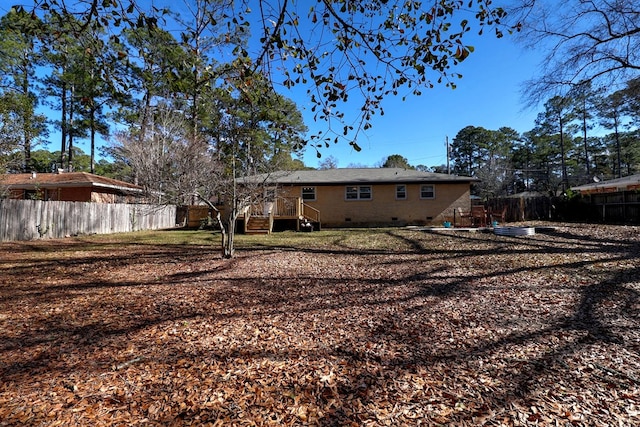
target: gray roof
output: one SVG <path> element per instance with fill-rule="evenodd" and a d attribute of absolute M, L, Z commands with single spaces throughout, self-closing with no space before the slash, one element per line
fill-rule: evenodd
<path fill-rule="evenodd" d="M 636 174 L 620 178 L 586 184 L 578 186 L 573 187 L 570 189 L 574 191 L 585 192 L 602 191 L 606 188 L 607 189 L 614 188 L 620 191 L 626 190 L 628 187 L 640 185 L 640 174 Z"/>
<path fill-rule="evenodd" d="M 477 178 L 428 172 L 398 168 L 338 168 L 323 170 L 304 170 L 257 175 L 247 179 L 277 184 L 290 185 L 300 184 L 305 185 L 357 184 L 366 183 L 378 184 L 387 183 L 466 183 L 477 181 Z"/>

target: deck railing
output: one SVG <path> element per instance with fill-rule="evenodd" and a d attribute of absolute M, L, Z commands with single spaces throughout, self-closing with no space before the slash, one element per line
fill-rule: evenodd
<path fill-rule="evenodd" d="M 293 197 L 278 197 L 275 202 L 274 208 L 274 215 L 277 217 L 285 217 L 296 218 L 300 215 L 299 208 L 299 198 Z"/>
<path fill-rule="evenodd" d="M 320 222 L 320 211 L 307 204 L 306 205 L 300 197 L 278 197 L 275 201 L 271 202 L 262 201 L 253 205 L 246 209 L 244 213 L 245 221 L 248 221 L 248 217 L 253 216 L 260 216 L 269 217 L 277 219 L 280 218 L 298 219 L 304 217 L 313 222 Z"/>
<path fill-rule="evenodd" d="M 313 222 L 315 222 L 319 223 L 320 221 L 320 211 L 316 209 L 311 206 L 306 204 L 302 201 L 301 202 L 301 212 L 303 217 L 307 218 Z"/>

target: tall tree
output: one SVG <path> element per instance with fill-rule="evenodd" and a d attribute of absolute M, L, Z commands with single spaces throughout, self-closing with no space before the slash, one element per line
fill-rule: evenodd
<path fill-rule="evenodd" d="M 47 150 L 42 149 L 32 152 L 33 168 L 34 171 L 44 173 L 48 173 L 55 172 L 55 168 L 59 166 L 58 162 L 60 155 L 60 151 L 55 151 L 51 152 Z M 91 164 L 91 157 L 80 148 L 76 146 L 77 147 L 73 147 L 74 152 L 73 156 L 74 160 L 74 171 L 81 172 L 90 172 Z"/>
<path fill-rule="evenodd" d="M 87 129 L 90 142 L 90 172 L 95 173 L 96 137 L 98 133 L 105 138 L 109 133 L 109 127 L 106 114 L 105 107 L 122 98 L 126 97 L 117 83 L 122 79 L 121 75 L 122 69 L 116 55 L 110 52 L 112 45 L 98 29 L 91 32 L 87 31 L 82 39 L 83 53 L 80 59 L 75 65 L 78 69 L 74 74 L 81 78 L 76 93 L 78 101 L 82 127 Z M 112 58 L 108 65 L 101 62 L 108 58 Z M 71 160 L 73 151 L 70 151 L 69 159 Z"/>
<path fill-rule="evenodd" d="M 220 113 L 218 124 L 217 155 L 224 165 L 227 179 L 221 181 L 229 183 L 219 190 L 220 196 L 224 198 L 229 209 L 226 220 L 226 226 L 220 223 L 223 232 L 224 248 L 223 256 L 232 257 L 234 253 L 234 242 L 236 219 L 247 207 L 262 200 L 269 192 L 265 190 L 263 182 L 254 180 L 255 176 L 280 170 L 280 165 L 274 162 L 278 156 L 273 154 L 284 150 L 294 152 L 301 148 L 302 133 L 307 131 L 300 120 L 292 120 L 292 117 L 299 117 L 299 113 L 291 102 L 273 91 L 262 75 L 248 76 L 242 71 L 235 75 L 230 74 L 225 86 L 219 89 Z M 277 130 L 278 138 L 274 137 L 273 130 Z M 210 207 L 215 208 L 209 201 Z M 240 180 L 242 185 L 238 186 Z"/>
<path fill-rule="evenodd" d="M 275 93 L 268 92 L 272 95 L 267 97 L 261 108 L 263 112 L 264 129 L 265 151 L 272 169 L 288 170 L 292 168 L 299 169 L 302 165 L 291 158 L 303 148 L 306 141 L 304 137 L 308 129 L 296 104 L 291 100 Z"/>
<path fill-rule="evenodd" d="M 44 79 L 49 99 L 49 105 L 54 109 L 60 111 L 60 117 L 56 122 L 60 131 L 60 151 L 59 168 L 73 170 L 74 141 L 78 138 L 82 138 L 88 136 L 88 127 L 86 122 L 82 120 L 82 99 L 85 103 L 87 99 L 79 93 L 88 82 L 93 85 L 94 81 L 89 82 L 88 71 L 86 66 L 87 56 L 93 56 L 96 51 L 93 47 L 88 35 L 84 33 L 76 33 L 72 30 L 81 24 L 71 15 L 59 15 L 54 13 L 45 16 L 46 27 L 41 37 L 48 47 L 45 57 L 51 72 Z"/>
<path fill-rule="evenodd" d="M 557 144 L 560 155 L 560 170 L 562 190 L 564 192 L 568 188 L 569 184 L 567 172 L 567 153 L 572 150 L 572 138 L 567 133 L 568 126 L 575 118 L 571 105 L 571 99 L 566 97 L 556 96 L 548 100 L 544 105 L 544 111 L 539 114 L 535 124 L 542 133 L 557 139 Z"/>
<path fill-rule="evenodd" d="M 523 144 L 518 151 L 519 169 L 524 178 L 525 186 L 527 190 L 544 192 L 553 195 L 557 194 L 557 190 L 562 184 L 562 176 L 559 172 L 560 156 L 560 151 L 557 141 L 556 134 L 548 132 L 550 131 L 542 126 L 537 126 L 531 131 L 524 134 L 524 139 Z"/>
<path fill-rule="evenodd" d="M 453 169 L 455 173 L 478 177 L 482 181 L 474 185 L 473 191 L 478 195 L 487 196 L 494 196 L 502 194 L 507 191 L 507 183 L 511 180 L 510 154 L 515 144 L 520 138 L 517 132 L 511 128 L 503 127 L 496 131 L 486 129 L 482 127 L 467 126 L 458 132 L 451 145 L 451 159 L 454 165 Z"/>
<path fill-rule="evenodd" d="M 625 99 L 625 113 L 628 115 L 632 125 L 637 128 L 640 128 L 640 77 L 636 77 L 628 81 L 626 87 L 622 89 Z"/>
<path fill-rule="evenodd" d="M 381 167 L 384 168 L 395 168 L 414 169 L 414 167 L 410 165 L 407 159 L 401 155 L 397 154 L 394 154 L 389 156 L 382 162 Z"/>
<path fill-rule="evenodd" d="M 247 32 L 250 27 L 260 38 L 260 45 L 251 50 L 243 44 L 230 46 L 236 56 L 244 58 L 246 75 L 263 74 L 275 86 L 306 85 L 317 119 L 335 119 L 345 125 L 333 141 L 346 137 L 357 150 L 357 132 L 370 126 L 373 115 L 383 113 L 382 102 L 387 95 L 412 93 L 418 95 L 438 82 L 455 87 L 455 80 L 462 76 L 452 68 L 468 57 L 475 50 L 468 44 L 467 35 L 473 29 L 480 33 L 490 28 L 500 38 L 503 34 L 504 9 L 492 6 L 492 0 L 440 0 L 428 3 L 412 2 L 399 3 L 382 0 L 363 2 L 321 0 L 310 6 L 294 1 L 264 0 L 256 4 L 250 1 L 228 2 L 213 0 L 188 0 L 184 9 L 206 11 L 198 16 L 205 22 L 214 8 L 222 12 L 215 23 L 224 31 L 220 34 L 225 42 Z M 41 0 L 32 9 L 37 13 L 45 9 L 59 16 L 69 12 L 80 18 L 73 31 L 107 26 L 113 37 L 119 37 L 119 27 L 137 28 L 162 24 L 162 12 L 156 8 L 144 11 L 142 2 L 122 2 L 78 0 L 70 10 L 62 0 Z M 341 107 L 348 99 L 358 101 L 362 107 L 356 117 L 346 117 Z M 209 80 L 204 64 L 196 64 L 193 82 L 200 88 Z M 190 46 L 200 50 L 193 42 L 200 40 L 197 26 L 191 26 L 192 33 L 184 32 Z M 327 144 L 328 138 L 323 134 L 311 135 L 315 145 Z M 194 110 L 192 115 L 196 118 L 200 111 Z"/>
<path fill-rule="evenodd" d="M 158 27 L 140 27 L 126 30 L 123 40 L 129 56 L 126 80 L 132 96 L 119 103 L 116 117 L 123 125 L 136 129 L 136 135 L 142 142 L 146 137 L 146 133 L 153 119 L 154 110 L 160 102 L 165 106 L 172 103 L 174 98 L 181 97 L 181 84 L 179 75 L 187 59 L 187 54 L 170 32 Z"/>
<path fill-rule="evenodd" d="M 615 144 L 610 141 L 610 135 L 605 135 L 592 138 L 591 145 L 592 149 L 591 152 L 592 166 L 593 164 L 592 173 L 594 175 L 584 182 L 592 182 L 593 179 L 599 179 L 607 177 L 613 177 L 616 167 L 615 154 L 612 155 L 612 148 Z"/>
<path fill-rule="evenodd" d="M 513 182 L 512 153 L 521 138 L 518 132 L 511 128 L 503 127 L 495 131 L 489 131 L 487 134 L 488 139 L 481 149 L 481 162 L 476 172 L 476 177 L 480 179 L 480 182 L 474 185 L 476 191 L 480 196 L 487 197 L 495 197 L 507 194 L 510 186 Z"/>
<path fill-rule="evenodd" d="M 263 195 L 262 183 L 253 183 L 248 177 L 282 168 L 281 160 L 284 154 L 294 153 L 300 145 L 301 134 L 306 130 L 293 104 L 274 92 L 257 76 L 248 82 L 236 75 L 236 79 L 229 78 L 226 86 L 202 93 L 215 99 L 216 125 L 216 138 L 214 142 L 193 138 L 192 118 L 186 111 L 178 112 L 172 104 L 159 104 L 156 108 L 145 139 L 141 141 L 136 132 L 121 132 L 118 139 L 120 144 L 112 150 L 113 155 L 130 165 L 147 191 L 163 199 L 157 201 L 181 204 L 190 204 L 197 200 L 205 203 L 218 213 L 217 217 L 222 233 L 223 257 L 232 257 L 234 253 L 234 240 L 236 220 L 241 213 Z M 227 209 L 223 212 L 218 205 L 223 200 Z M 245 185 L 238 187 L 238 180 L 244 180 Z"/>
<path fill-rule="evenodd" d="M 601 99 L 598 106 L 601 125 L 608 129 L 613 131 L 613 138 L 615 142 L 616 163 L 615 174 L 618 178 L 622 176 L 622 149 L 620 136 L 624 123 L 624 93 L 621 91 L 617 91 Z"/>
<path fill-rule="evenodd" d="M 534 178 L 533 167 L 534 162 L 533 158 L 534 144 L 535 137 L 532 132 L 525 132 L 517 142 L 515 143 L 511 153 L 511 160 L 514 173 L 514 180 L 512 186 L 513 193 L 517 193 L 532 190 Z"/>
<path fill-rule="evenodd" d="M 571 98 L 575 117 L 579 120 L 582 133 L 583 156 L 585 172 L 588 178 L 591 174 L 591 162 L 589 153 L 590 149 L 589 144 L 589 136 L 588 132 L 593 128 L 592 120 L 594 120 L 597 101 L 600 95 L 600 91 L 594 90 L 590 81 L 586 81 L 573 87 L 568 93 L 568 97 Z"/>
<path fill-rule="evenodd" d="M 451 159 L 454 165 L 453 169 L 454 173 L 469 176 L 473 176 L 483 162 L 483 157 L 490 142 L 491 138 L 491 132 L 483 127 L 467 126 L 459 131 L 452 141 L 451 148 Z"/>
<path fill-rule="evenodd" d="M 245 26 L 228 23 L 228 26 L 223 25 L 226 11 L 232 8 L 232 2 L 228 0 L 183 0 L 184 7 L 176 19 L 183 26 L 180 36 L 183 49 L 189 54 L 184 63 L 181 78 L 181 91 L 185 96 L 185 107 L 189 112 L 189 117 L 192 127 L 192 138 L 197 139 L 213 132 L 209 126 L 216 120 L 210 120 L 211 106 L 206 102 L 212 99 L 206 92 L 214 87 L 216 79 L 223 78 L 226 67 L 220 67 L 216 59 L 225 46 L 233 45 L 239 48 L 245 44 L 248 34 Z"/>
<path fill-rule="evenodd" d="M 23 171 L 24 165 L 21 154 L 21 143 L 23 132 L 19 125 L 20 120 L 16 113 L 14 97 L 14 93 L 3 93 L 0 97 L 0 174 L 19 171 Z"/>
<path fill-rule="evenodd" d="M 22 149 L 22 171 L 29 171 L 31 167 L 31 151 L 46 135 L 46 120 L 44 116 L 36 112 L 38 104 L 37 83 L 35 72 L 37 65 L 41 63 L 41 53 L 39 49 L 38 36 L 42 29 L 42 24 L 41 20 L 24 11 L 12 9 L 0 19 L 0 88 L 4 104 L 4 118 L 14 122 L 12 136 L 17 137 L 15 131 L 19 128 L 19 143 Z"/>
<path fill-rule="evenodd" d="M 640 172 L 640 131 L 637 129 L 625 132 L 619 137 L 621 148 L 621 163 L 620 168 L 624 176 L 632 175 Z"/>

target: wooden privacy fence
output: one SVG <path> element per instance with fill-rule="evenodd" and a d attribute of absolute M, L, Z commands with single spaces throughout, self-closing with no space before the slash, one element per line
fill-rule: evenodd
<path fill-rule="evenodd" d="M 176 207 L 139 204 L 121 204 L 28 200 L 6 200 L 0 200 L 0 241 L 25 240 L 31 240 L 45 238 L 61 238 L 66 236 L 82 234 L 104 234 L 156 229 L 171 228 L 175 227 L 176 215 Z"/>
<path fill-rule="evenodd" d="M 503 207 L 507 208 L 505 221 L 510 222 L 517 221 L 540 220 L 574 221 L 596 223 L 619 223 L 640 224 L 640 191 L 635 190 L 605 193 L 596 193 L 575 197 L 570 199 L 558 197 L 497 198 L 488 200 L 485 205 L 489 210 L 500 211 Z"/>
<path fill-rule="evenodd" d="M 572 219 L 608 223 L 625 223 L 640 224 L 640 191 L 636 190 L 602 193 L 594 193 L 581 196 L 574 199 L 567 203 L 568 209 L 573 215 Z"/>
<path fill-rule="evenodd" d="M 490 211 L 499 212 L 506 208 L 505 222 L 514 222 L 532 220 L 548 220 L 553 219 L 555 213 L 556 207 L 553 199 L 548 197 L 541 196 L 537 197 L 524 197 L 496 198 L 487 200 L 486 206 Z"/>

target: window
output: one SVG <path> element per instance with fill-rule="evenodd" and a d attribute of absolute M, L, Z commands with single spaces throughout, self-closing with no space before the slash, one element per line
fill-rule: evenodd
<path fill-rule="evenodd" d="M 372 197 L 372 190 L 370 186 L 347 186 L 345 196 L 347 200 L 370 200 Z"/>
<path fill-rule="evenodd" d="M 346 188 L 346 199 L 349 200 L 357 200 L 358 198 L 358 187 L 354 187 L 348 186 Z"/>
<path fill-rule="evenodd" d="M 397 185 L 396 188 L 396 199 L 405 199 L 407 198 L 406 185 Z"/>
<path fill-rule="evenodd" d="M 316 191 L 315 187 L 303 187 L 302 190 L 302 199 L 306 201 L 312 201 L 316 200 Z"/>
<path fill-rule="evenodd" d="M 371 199 L 371 187 L 367 186 L 362 186 L 360 187 L 359 188 L 359 198 L 362 199 Z"/>
<path fill-rule="evenodd" d="M 434 185 L 422 185 L 420 188 L 420 197 L 423 199 L 434 199 L 435 197 L 435 190 Z"/>

